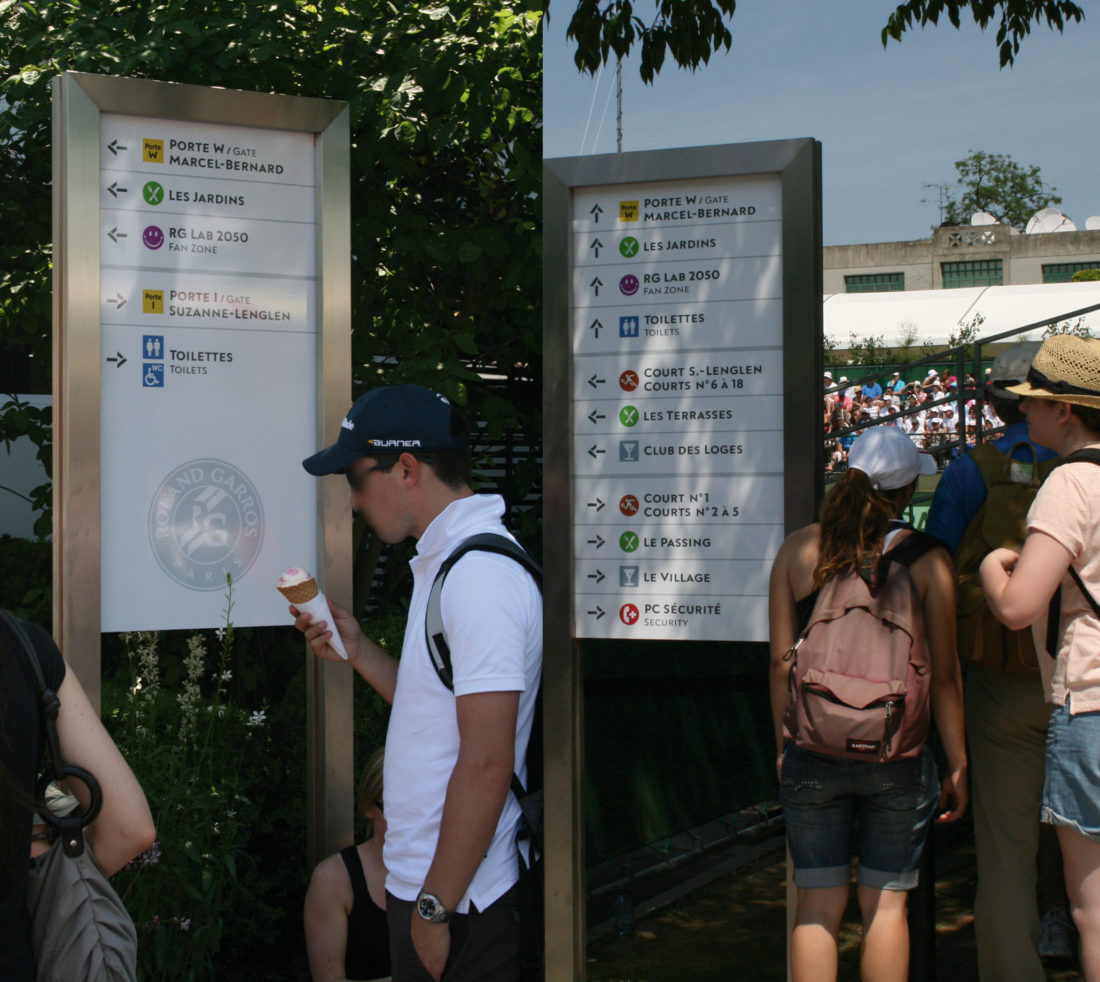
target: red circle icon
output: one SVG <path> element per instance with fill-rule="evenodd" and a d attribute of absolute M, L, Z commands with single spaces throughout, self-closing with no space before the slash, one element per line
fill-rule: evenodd
<path fill-rule="evenodd" d="M 619 506 L 621 513 L 625 516 L 633 516 L 639 511 L 639 502 L 635 495 L 627 494 L 620 499 Z"/>
<path fill-rule="evenodd" d="M 637 387 L 639 383 L 639 378 L 637 373 L 632 370 L 627 370 L 621 373 L 619 380 L 620 387 L 625 391 L 634 391 Z"/>
<path fill-rule="evenodd" d="M 620 607 L 619 616 L 621 621 L 630 627 L 638 621 L 640 614 L 638 609 L 634 604 L 628 603 Z"/>

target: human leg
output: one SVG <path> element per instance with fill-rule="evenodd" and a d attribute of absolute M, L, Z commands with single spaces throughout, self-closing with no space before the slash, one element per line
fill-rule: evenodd
<path fill-rule="evenodd" d="M 1058 826 L 1058 836 L 1062 851 L 1067 890 L 1073 918 L 1080 935 L 1080 961 L 1086 982 L 1100 982 L 1100 843 L 1066 826 Z"/>
<path fill-rule="evenodd" d="M 907 891 L 878 889 L 860 882 L 857 892 L 863 924 L 863 933 L 860 960 L 862 982 L 905 982 L 908 973 L 909 953 L 909 937 L 906 913 Z"/>
<path fill-rule="evenodd" d="M 1044 705 L 1038 677 L 1006 674 L 972 665 L 968 673 L 965 708 L 971 768 L 971 803 L 973 811 L 977 875 L 975 927 L 979 974 L 983 982 L 1046 982 L 1038 951 L 1040 928 L 1036 892 L 1036 861 L 1040 828 L 1039 817 L 1048 708 Z"/>
<path fill-rule="evenodd" d="M 792 982 L 835 982 L 838 970 L 838 936 L 849 893 L 849 885 L 797 889 L 797 913 L 791 939 L 790 958 Z"/>

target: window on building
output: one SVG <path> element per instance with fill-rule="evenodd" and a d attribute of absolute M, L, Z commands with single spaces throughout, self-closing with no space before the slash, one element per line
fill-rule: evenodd
<path fill-rule="evenodd" d="M 845 275 L 845 293 L 861 293 L 904 291 L 904 272 L 897 272 L 866 274 Z"/>
<path fill-rule="evenodd" d="M 1100 268 L 1100 258 L 1092 262 L 1044 264 L 1042 266 L 1043 284 L 1070 282 L 1074 273 L 1083 270 Z"/>
<path fill-rule="evenodd" d="M 1003 285 L 1003 261 L 999 259 L 984 260 L 941 263 L 942 281 L 943 288 L 954 288 Z"/>

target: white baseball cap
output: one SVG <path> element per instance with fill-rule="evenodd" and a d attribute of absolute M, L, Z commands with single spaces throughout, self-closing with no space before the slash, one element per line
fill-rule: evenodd
<path fill-rule="evenodd" d="M 918 476 L 935 474 L 937 469 L 934 458 L 918 451 L 908 436 L 895 426 L 881 425 L 867 430 L 854 441 L 849 452 L 849 467 L 859 470 L 866 474 L 876 490 L 890 491 L 904 487 L 913 482 Z"/>

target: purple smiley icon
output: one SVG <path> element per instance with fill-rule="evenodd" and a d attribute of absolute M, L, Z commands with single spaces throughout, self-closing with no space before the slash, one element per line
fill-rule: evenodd
<path fill-rule="evenodd" d="M 145 228 L 142 236 L 144 245 L 151 250 L 156 250 L 162 247 L 164 240 L 164 233 L 158 226 L 150 225 Z"/>
<path fill-rule="evenodd" d="M 627 274 L 620 279 L 619 286 L 621 292 L 627 296 L 631 296 L 635 294 L 639 287 L 639 281 L 637 277 L 631 274 Z"/>

